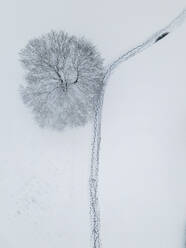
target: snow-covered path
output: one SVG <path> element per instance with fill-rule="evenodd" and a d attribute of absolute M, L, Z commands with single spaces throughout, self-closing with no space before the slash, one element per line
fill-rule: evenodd
<path fill-rule="evenodd" d="M 169 1 L 121 1 L 86 1 L 47 1 L 39 0 L 29 1 L 18 0 L 4 3 L 4 18 L 7 9 L 9 16 L 8 21 L 1 22 L 2 28 L 0 67 L 1 65 L 0 104 L 0 196 L 0 247 L 5 248 L 85 248 L 89 247 L 88 184 L 88 168 L 90 161 L 91 129 L 90 125 L 83 128 L 68 130 L 62 133 L 39 129 L 19 98 L 18 87 L 23 79 L 23 72 L 18 61 L 18 52 L 29 39 L 52 29 L 64 29 L 72 34 L 83 35 L 95 43 L 108 63 L 123 51 L 133 46 L 169 22 L 184 7 L 185 1 L 178 0 L 173 3 Z M 184 241 L 184 230 L 186 223 L 186 127 L 186 84 L 185 63 L 186 25 L 181 28 L 156 45 L 119 67 L 110 79 L 105 98 L 103 117 L 103 135 L 101 152 L 100 189 L 103 247 L 110 248 L 150 248 L 182 248 Z M 78 13 L 78 18 L 74 18 Z"/>

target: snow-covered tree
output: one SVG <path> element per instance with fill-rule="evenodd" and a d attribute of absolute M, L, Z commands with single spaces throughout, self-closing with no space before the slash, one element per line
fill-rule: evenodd
<path fill-rule="evenodd" d="M 79 39 L 61 31 L 59 32 L 51 31 L 51 32 L 33 40 L 29 41 L 25 48 L 20 53 L 21 61 L 26 71 L 25 80 L 26 78 L 26 84 L 21 87 L 21 92 L 24 102 L 32 111 L 39 125 L 43 127 L 51 127 L 57 129 L 62 129 L 68 126 L 73 127 L 83 125 L 93 117 L 95 102 L 101 90 L 103 82 L 103 74 L 104 70 L 103 65 L 103 61 L 99 54 L 91 43 L 82 38 Z"/>
<path fill-rule="evenodd" d="M 103 60 L 93 45 L 84 39 L 79 39 L 62 32 L 57 32 L 53 31 L 36 39 L 29 41 L 27 45 L 20 53 L 22 63 L 26 70 L 25 80 L 25 84 L 21 86 L 21 94 L 24 102 L 32 111 L 36 120 L 40 126 L 53 128 L 61 130 L 68 126 L 71 127 L 85 125 L 88 121 L 93 120 L 93 132 L 92 153 L 89 182 L 90 202 L 91 234 L 92 248 L 101 248 L 100 227 L 100 215 L 98 197 L 99 156 L 101 137 L 101 123 L 104 95 L 106 86 L 112 72 L 120 64 L 124 62 L 158 42 L 179 26 L 186 16 L 186 10 L 185 10 L 168 25 L 134 48 L 128 51 L 115 60 L 107 67 L 103 65 Z"/>

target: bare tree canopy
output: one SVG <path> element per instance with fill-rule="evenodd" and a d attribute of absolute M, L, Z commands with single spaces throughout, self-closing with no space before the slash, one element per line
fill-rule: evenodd
<path fill-rule="evenodd" d="M 93 117 L 95 105 L 95 101 L 101 92 L 104 74 L 103 60 L 93 45 L 82 38 L 79 39 L 66 33 L 62 32 L 51 31 L 45 35 L 29 41 L 25 48 L 20 53 L 21 61 L 26 71 L 25 79 L 26 83 L 21 86 L 21 93 L 25 104 L 30 107 L 39 125 L 43 127 L 51 127 L 57 129 L 62 129 L 68 126 L 76 126 L 83 125 Z"/>
<path fill-rule="evenodd" d="M 102 247 L 100 235 L 100 216 L 98 190 L 99 167 L 101 134 L 101 124 L 104 96 L 107 83 L 113 71 L 122 63 L 130 59 L 161 40 L 178 27 L 186 18 L 186 8 L 169 25 L 155 33 L 146 40 L 120 56 L 115 60 L 105 69 L 103 65 L 103 61 L 94 46 L 90 43 L 83 39 L 79 39 L 73 36 L 69 36 L 63 32 L 51 32 L 36 39 L 31 40 L 21 52 L 21 60 L 26 70 L 26 85 L 21 87 L 21 91 L 23 99 L 26 105 L 31 108 L 40 126 L 46 126 L 55 128 L 60 130 L 67 126 L 76 126 L 83 125 L 94 116 L 93 129 L 93 136 L 90 171 L 89 182 L 90 206 L 91 234 L 91 248 L 98 248 Z"/>

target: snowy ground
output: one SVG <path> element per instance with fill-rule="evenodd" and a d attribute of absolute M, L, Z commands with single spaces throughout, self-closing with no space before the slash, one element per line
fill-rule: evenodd
<path fill-rule="evenodd" d="M 18 93 L 19 84 L 23 82 L 23 72 L 18 60 L 18 53 L 28 40 L 52 29 L 62 29 L 76 35 L 83 35 L 95 43 L 108 63 L 122 52 L 132 47 L 166 24 L 179 13 L 184 6 L 185 1 L 179 0 L 171 2 L 167 0 L 147 1 L 96 0 L 92 1 L 82 0 L 77 1 L 39 0 L 28 1 L 19 0 L 3 3 L 1 18 L 2 32 L 0 52 L 1 83 L 0 88 L 0 193 L 0 248 L 89 248 L 88 178 L 91 138 L 91 126 L 66 131 L 61 133 L 40 129 L 33 120 L 29 112 L 23 105 Z M 103 135 L 101 156 L 100 189 L 102 224 L 103 248 L 184 248 L 184 231 L 186 224 L 186 70 L 185 64 L 186 50 L 186 24 L 170 36 L 119 67 L 111 77 L 106 93 L 103 120 Z"/>

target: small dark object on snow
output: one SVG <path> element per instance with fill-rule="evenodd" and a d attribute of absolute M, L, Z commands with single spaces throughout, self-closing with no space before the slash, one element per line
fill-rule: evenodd
<path fill-rule="evenodd" d="M 155 43 L 162 39 L 170 33 L 168 32 L 166 32 L 161 35 L 156 39 Z"/>

